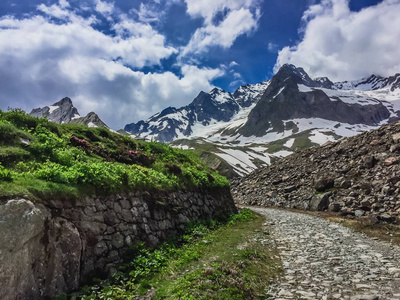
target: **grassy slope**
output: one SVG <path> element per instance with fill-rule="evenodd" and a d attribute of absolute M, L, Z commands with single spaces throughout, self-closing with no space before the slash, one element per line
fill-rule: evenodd
<path fill-rule="evenodd" d="M 90 128 L 75 124 L 66 124 L 58 125 L 47 120 L 32 117 L 19 110 L 11 110 L 7 112 L 0 111 L 0 198 L 5 198 L 18 195 L 43 199 L 54 197 L 70 197 L 82 194 L 122 192 L 126 191 L 159 189 L 168 190 L 229 186 L 228 180 L 217 173 L 212 171 L 191 151 L 172 148 L 162 143 L 137 141 L 125 136 L 114 133 L 105 128 Z"/>

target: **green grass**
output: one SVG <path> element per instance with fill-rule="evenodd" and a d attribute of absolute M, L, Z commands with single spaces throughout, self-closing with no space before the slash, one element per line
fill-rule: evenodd
<path fill-rule="evenodd" d="M 111 279 L 105 280 L 94 286 L 87 286 L 80 292 L 70 296 L 71 300 L 79 297 L 83 299 L 133 299 L 137 296 L 145 296 L 149 299 L 267 299 L 265 290 L 270 282 L 281 274 L 281 264 L 275 248 L 263 231 L 263 218 L 245 208 L 240 214 L 231 216 L 227 219 L 207 221 L 193 224 L 187 228 L 186 234 L 182 236 L 173 243 L 166 243 L 152 252 L 140 245 L 134 249 L 134 258 L 127 264 Z"/>
<path fill-rule="evenodd" d="M 170 263 L 164 273 L 159 274 L 159 281 L 150 282 L 150 285 L 161 286 L 157 291 L 155 299 L 261 299 L 266 298 L 265 290 L 270 282 L 281 272 L 279 261 L 275 256 L 276 250 L 262 245 L 261 240 L 266 237 L 261 233 L 254 230 L 261 230 L 263 219 L 259 216 L 250 222 L 240 223 L 219 229 L 205 239 L 208 243 L 200 242 L 194 245 L 193 249 L 189 249 L 190 253 L 194 253 L 194 259 L 181 258 Z"/>
<path fill-rule="evenodd" d="M 83 194 L 124 192 L 134 190 L 166 190 L 208 188 L 229 186 L 227 179 L 216 172 L 209 169 L 193 151 L 174 148 L 162 143 L 138 141 L 112 132 L 105 128 L 91 128 L 76 124 L 65 124 L 59 125 L 51 122 L 44 118 L 40 119 L 30 116 L 17 109 L 4 112 L 0 110 L 0 162 L 2 166 L 0 170 L 0 197 L 7 197 L 15 195 L 26 195 L 32 199 L 54 197 L 54 190 L 72 197 L 79 193 Z"/>
<path fill-rule="evenodd" d="M 291 148 L 296 150 L 297 149 L 301 149 L 310 148 L 314 146 L 315 146 L 319 145 L 310 141 L 309 137 L 312 130 L 308 130 L 292 136 L 292 138 L 295 138 L 295 140 Z"/>

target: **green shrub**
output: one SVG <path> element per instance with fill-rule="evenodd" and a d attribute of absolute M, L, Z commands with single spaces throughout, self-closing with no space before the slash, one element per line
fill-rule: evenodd
<path fill-rule="evenodd" d="M 0 181 L 11 181 L 13 180 L 11 171 L 7 169 L 4 168 L 1 164 L 0 162 Z"/>
<path fill-rule="evenodd" d="M 21 138 L 23 138 L 29 140 L 31 139 L 31 135 L 19 129 L 9 121 L 0 119 L 0 145 L 20 145 L 21 143 Z"/>

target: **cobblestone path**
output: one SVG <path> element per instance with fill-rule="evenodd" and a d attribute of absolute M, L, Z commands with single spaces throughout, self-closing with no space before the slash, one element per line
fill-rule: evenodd
<path fill-rule="evenodd" d="M 262 208 L 251 208 L 255 211 L 267 217 L 267 224 L 280 252 L 283 264 L 284 274 L 279 282 L 269 287 L 268 293 L 274 299 L 339 299 L 364 300 L 381 299 L 400 300 L 400 248 L 368 237 L 362 234 L 356 233 L 341 225 L 308 215 L 281 210 Z"/>

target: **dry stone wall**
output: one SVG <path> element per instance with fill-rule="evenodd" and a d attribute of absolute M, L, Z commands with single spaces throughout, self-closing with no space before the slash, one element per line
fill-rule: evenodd
<path fill-rule="evenodd" d="M 221 213 L 232 213 L 236 211 L 229 189 L 208 189 L 200 191 L 158 192 L 142 192 L 104 197 L 84 197 L 75 201 L 54 200 L 44 204 L 33 203 L 25 199 L 14 199 L 0 205 L 0 286 L 0 299 L 52 299 L 61 293 L 73 291 L 88 280 L 114 271 L 123 258 L 130 246 L 140 242 L 153 246 L 180 232 L 188 222 L 209 218 Z"/>

